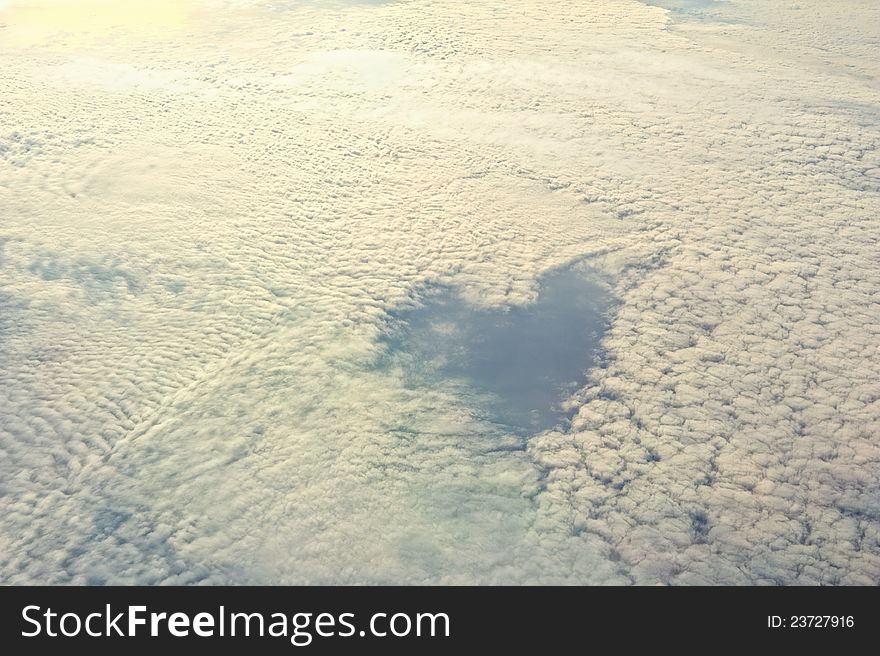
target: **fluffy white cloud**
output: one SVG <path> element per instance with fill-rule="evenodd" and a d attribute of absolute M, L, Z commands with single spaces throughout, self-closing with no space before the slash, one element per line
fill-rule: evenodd
<path fill-rule="evenodd" d="M 880 583 L 880 266 L 876 260 L 880 207 L 878 7 L 866 2 L 780 4 L 758 0 L 718 3 L 725 22 L 671 23 L 666 11 L 631 0 L 609 2 L 224 3 L 193 3 L 149 36 L 116 28 L 56 42 L 0 38 L 0 208 L 0 579 L 8 583 L 115 582 Z M 612 281 L 618 302 L 590 383 L 576 394 L 573 428 L 534 436 L 525 450 L 447 389 L 412 390 L 396 370 L 376 366 L 388 312 L 412 302 L 426 283 L 451 284 L 473 304 L 499 306 L 533 300 L 540 273 L 583 257 Z"/>

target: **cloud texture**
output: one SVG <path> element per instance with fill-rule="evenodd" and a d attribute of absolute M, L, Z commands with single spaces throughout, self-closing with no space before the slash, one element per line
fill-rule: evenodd
<path fill-rule="evenodd" d="M 863 0 L 717 3 L 711 20 L 672 22 L 666 10 L 636 2 L 412 2 L 385 3 L 189 2 L 170 30 L 159 14 L 130 28 L 58 30 L 10 5 L 0 28 L 0 567 L 3 583 L 880 583 L 880 51 L 880 6 Z M 542 272 L 582 259 L 610 282 L 617 303 L 588 384 L 575 394 L 572 430 L 536 434 L 525 449 L 444 388 L 412 390 L 396 369 L 378 366 L 388 313 L 414 303 L 425 284 L 451 285 L 476 306 L 497 307 L 531 302 Z"/>

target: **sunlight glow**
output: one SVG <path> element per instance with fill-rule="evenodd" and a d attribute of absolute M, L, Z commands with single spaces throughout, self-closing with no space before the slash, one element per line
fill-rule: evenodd
<path fill-rule="evenodd" d="M 33 44 L 80 45 L 96 42 L 121 34 L 143 38 L 159 38 L 184 26 L 193 4 L 185 0 L 16 0 L 6 1 L 0 0 L 0 24 L 5 24 L 12 41 L 21 44 Z"/>

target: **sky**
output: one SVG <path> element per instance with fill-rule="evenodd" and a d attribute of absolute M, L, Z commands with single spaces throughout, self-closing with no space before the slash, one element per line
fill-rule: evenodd
<path fill-rule="evenodd" d="M 0 14 L 0 582 L 6 584 L 879 584 L 880 571 L 880 5 L 870 0 L 640 2 L 636 0 L 433 2 L 2 0 Z M 547 274 L 577 264 L 612 298 L 595 358 L 584 355 L 582 380 L 566 402 L 572 421 L 523 436 L 500 428 L 447 384 L 413 386 L 387 356 L 389 327 L 431 288 L 451 289 L 473 312 L 496 313 L 534 307 Z"/>

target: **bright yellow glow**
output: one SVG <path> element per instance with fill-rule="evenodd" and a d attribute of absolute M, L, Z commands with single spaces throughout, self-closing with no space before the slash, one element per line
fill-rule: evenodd
<path fill-rule="evenodd" d="M 38 44 L 77 45 L 94 41 L 102 41 L 117 34 L 140 37 L 159 38 L 182 27 L 190 11 L 192 1 L 184 0 L 18 0 L 6 1 L 0 0 L 0 23 L 6 23 L 8 35 L 18 43 Z"/>

